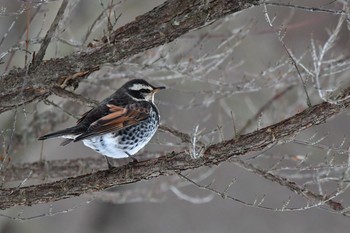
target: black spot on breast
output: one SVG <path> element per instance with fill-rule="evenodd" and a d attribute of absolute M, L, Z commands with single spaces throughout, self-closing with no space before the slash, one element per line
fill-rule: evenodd
<path fill-rule="evenodd" d="M 106 147 L 105 146 L 104 138 L 102 137 L 100 137 L 100 140 L 99 140 L 102 147 Z"/>

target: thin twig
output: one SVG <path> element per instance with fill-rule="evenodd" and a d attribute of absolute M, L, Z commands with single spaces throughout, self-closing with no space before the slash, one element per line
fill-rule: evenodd
<path fill-rule="evenodd" d="M 98 101 L 93 100 L 78 94 L 74 93 L 56 86 L 51 89 L 53 93 L 60 97 L 65 98 L 78 103 L 83 104 L 86 106 L 91 107 L 95 107 L 98 105 Z"/>
<path fill-rule="evenodd" d="M 264 8 L 264 13 L 267 21 L 269 25 L 273 30 L 281 43 L 283 47 L 287 53 L 292 62 L 293 66 L 294 66 L 297 72 L 301 82 L 303 86 L 304 94 L 305 92 L 307 106 L 310 107 L 312 106 L 311 101 L 309 95 L 307 91 L 306 84 L 303 78 L 296 62 L 292 55 L 291 51 L 289 50 L 283 40 L 283 38 L 274 27 L 268 13 L 267 8 L 265 3 L 263 4 Z"/>
<path fill-rule="evenodd" d="M 273 6 L 284 7 L 288 7 L 293 9 L 297 9 L 304 10 L 309 12 L 313 12 L 328 13 L 338 15 L 347 15 L 346 11 L 342 10 L 336 10 L 326 9 L 318 7 L 311 7 L 299 5 L 286 3 L 278 2 L 265 2 L 264 4 Z"/>
<path fill-rule="evenodd" d="M 239 159 L 235 159 L 233 162 L 237 165 L 264 177 L 264 178 L 273 182 L 275 182 L 285 187 L 298 194 L 307 198 L 313 202 L 317 202 L 317 205 L 322 205 L 324 204 L 335 211 L 342 211 L 344 208 L 341 203 L 332 200 L 328 197 L 324 195 L 317 194 L 305 188 L 300 186 L 294 182 L 282 177 L 273 174 L 269 172 L 256 167 L 253 165 L 249 163 L 247 163 Z"/>
<path fill-rule="evenodd" d="M 30 7 L 29 9 L 30 2 L 26 2 L 26 9 L 27 7 L 26 16 L 26 39 L 25 43 L 26 45 L 25 50 L 28 51 L 29 51 L 29 38 L 30 22 Z M 27 66 L 28 62 L 27 64 L 28 58 L 28 53 L 25 53 L 25 61 L 24 66 Z"/>
<path fill-rule="evenodd" d="M 236 137 L 238 137 L 243 133 L 244 133 L 247 128 L 250 127 L 252 123 L 258 119 L 260 115 L 270 107 L 275 101 L 283 96 L 290 90 L 293 88 L 294 88 L 294 86 L 290 86 L 288 87 L 274 96 L 260 108 L 257 112 L 254 117 L 249 119 L 241 130 L 236 135 Z"/>
<path fill-rule="evenodd" d="M 190 135 L 182 132 L 174 128 L 168 126 L 162 125 L 160 125 L 159 128 L 161 131 L 168 132 L 177 137 L 183 142 L 186 143 L 192 143 L 192 139 Z"/>
<path fill-rule="evenodd" d="M 39 50 L 34 59 L 30 67 L 30 69 L 34 70 L 38 65 L 40 65 L 44 57 L 48 46 L 54 34 L 59 23 L 63 16 L 65 10 L 69 2 L 69 0 L 63 0 L 61 5 L 57 13 L 55 18 L 45 36 Z"/>

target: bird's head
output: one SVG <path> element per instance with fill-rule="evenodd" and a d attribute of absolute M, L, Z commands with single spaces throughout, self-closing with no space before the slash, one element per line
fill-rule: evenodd
<path fill-rule="evenodd" d="M 129 81 L 123 85 L 123 87 L 128 95 L 134 100 L 137 101 L 149 101 L 153 103 L 154 101 L 154 95 L 160 90 L 165 89 L 165 86 L 155 87 L 146 81 L 142 79 L 135 79 L 133 80 Z"/>

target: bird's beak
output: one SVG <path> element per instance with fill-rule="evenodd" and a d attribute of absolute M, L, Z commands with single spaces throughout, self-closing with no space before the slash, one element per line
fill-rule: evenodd
<path fill-rule="evenodd" d="M 155 93 L 156 93 L 161 90 L 166 89 L 166 87 L 164 86 L 160 86 L 162 87 L 155 87 L 152 92 Z"/>

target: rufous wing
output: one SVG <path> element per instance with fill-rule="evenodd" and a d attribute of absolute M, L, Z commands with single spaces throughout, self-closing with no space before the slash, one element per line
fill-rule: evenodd
<path fill-rule="evenodd" d="M 116 132 L 125 128 L 136 124 L 144 120 L 149 117 L 149 111 L 145 108 L 139 108 L 135 109 L 135 108 L 122 107 L 111 104 L 106 104 L 109 109 L 109 113 L 92 123 L 86 132 L 78 136 L 74 141 L 78 141 L 90 137 L 108 133 Z"/>

